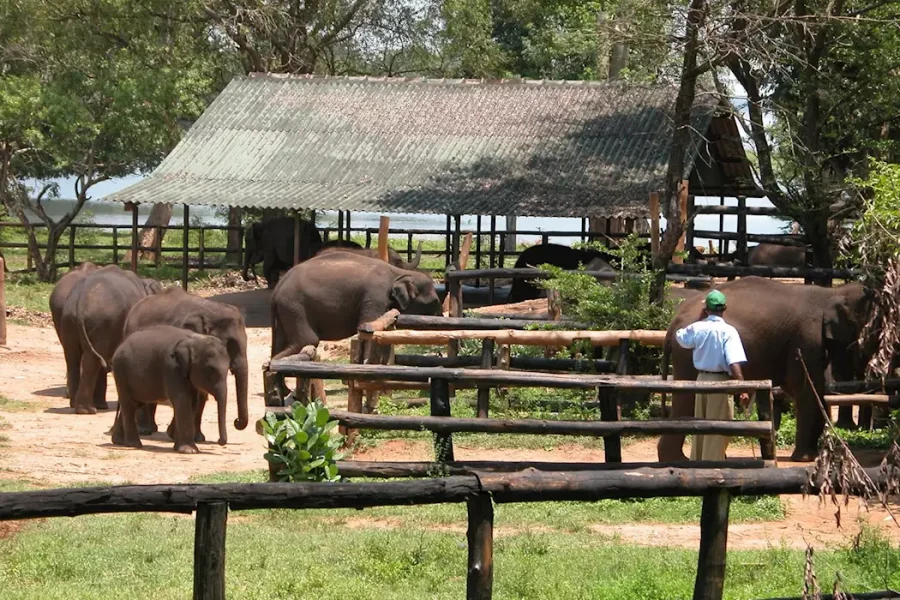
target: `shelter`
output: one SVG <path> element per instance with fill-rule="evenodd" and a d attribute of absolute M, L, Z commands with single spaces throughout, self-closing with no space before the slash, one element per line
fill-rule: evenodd
<path fill-rule="evenodd" d="M 410 213 L 647 219 L 649 192 L 663 189 L 672 131 L 671 116 L 677 91 L 673 86 L 609 82 L 507 80 L 498 81 L 401 78 L 290 76 L 265 74 L 235 77 L 167 157 L 147 179 L 106 197 L 120 202 Z M 733 119 L 707 98 L 698 101 L 693 118 L 694 140 L 687 160 L 691 194 L 711 196 L 761 195 L 754 181 Z"/>

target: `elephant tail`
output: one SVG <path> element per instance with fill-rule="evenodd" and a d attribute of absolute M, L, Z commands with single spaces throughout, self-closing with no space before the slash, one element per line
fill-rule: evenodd
<path fill-rule="evenodd" d="M 111 370 L 111 367 L 95 348 L 86 330 L 85 321 L 81 308 L 81 304 L 79 301 L 77 319 L 79 323 L 83 344 L 87 346 L 88 350 L 98 359 L 104 372 L 108 374 Z"/>

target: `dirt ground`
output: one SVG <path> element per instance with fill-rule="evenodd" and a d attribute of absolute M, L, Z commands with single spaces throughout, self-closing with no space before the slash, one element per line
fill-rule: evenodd
<path fill-rule="evenodd" d="M 62 352 L 49 320 L 29 319 L 30 326 L 9 324 L 7 347 L 0 347 L 0 395 L 12 402 L 0 404 L 0 479 L 29 481 L 39 484 L 133 483 L 138 484 L 187 482 L 193 476 L 218 472 L 233 472 L 264 468 L 264 443 L 251 424 L 264 414 L 261 365 L 269 358 L 270 340 L 267 312 L 268 290 L 234 291 L 215 297 L 241 305 L 248 322 L 251 426 L 242 432 L 229 427 L 229 445 L 221 447 L 213 442 L 202 444 L 200 455 L 180 455 L 172 452 L 172 442 L 161 432 L 146 440 L 141 450 L 111 446 L 109 433 L 115 416 L 116 398 L 115 385 L 110 375 L 107 397 L 111 409 L 94 415 L 74 415 L 65 396 L 65 365 Z M 843 513 L 843 529 L 836 529 L 832 505 L 820 506 L 816 498 L 785 497 L 789 517 L 781 522 L 731 525 L 729 533 L 730 548 L 760 548 L 783 545 L 802 549 L 808 543 L 819 548 L 848 544 L 859 530 L 857 517 L 883 529 L 894 540 L 900 541 L 900 531 L 883 509 L 866 512 L 853 500 Z M 617 534 L 624 540 L 638 544 L 697 548 L 699 525 L 624 524 L 615 526 L 597 525 L 591 529 L 604 535 Z M 456 458 L 463 460 L 603 461 L 602 451 L 570 443 L 551 450 L 487 450 L 455 444 Z M 429 443 L 396 439 L 356 453 L 359 460 L 430 460 L 433 454 Z M 645 440 L 625 446 L 623 456 L 626 461 L 656 461 L 655 440 Z M 320 350 L 326 358 L 346 356 L 347 343 L 325 343 Z M 203 429 L 212 440 L 216 438 L 216 411 L 206 410 Z M 171 408 L 161 406 L 156 417 L 163 430 L 172 417 Z M 729 456 L 753 456 L 755 450 L 750 447 L 730 448 Z M 229 403 L 229 419 L 233 419 L 236 408 Z M 229 381 L 229 397 L 234 398 L 233 381 Z M 791 466 L 785 457 L 779 457 L 781 466 Z M 392 523 L 371 523 L 376 527 L 391 527 Z"/>

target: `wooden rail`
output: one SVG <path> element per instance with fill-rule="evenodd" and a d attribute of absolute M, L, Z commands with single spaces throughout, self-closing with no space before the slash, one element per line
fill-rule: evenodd
<path fill-rule="evenodd" d="M 688 264 L 676 265 L 672 264 L 667 267 L 667 272 L 688 275 L 705 275 L 717 278 L 755 276 L 774 278 L 835 279 L 854 279 L 863 272 L 857 269 L 834 269 L 795 267 L 751 266 L 706 265 Z"/>
<path fill-rule="evenodd" d="M 567 346 L 579 341 L 585 341 L 594 346 L 617 346 L 621 339 L 652 346 L 663 346 L 667 332 L 660 330 L 641 330 L 605 331 L 583 330 L 578 331 L 562 330 L 528 330 L 498 329 L 495 330 L 446 330 L 442 331 L 388 330 L 369 333 L 360 333 L 360 339 L 370 339 L 377 344 L 386 345 L 411 344 L 428 345 L 446 345 L 453 341 L 469 339 L 490 339 L 499 344 L 509 344 L 552 347 Z"/>
<path fill-rule="evenodd" d="M 801 467 L 786 469 L 703 469 L 643 468 L 601 472 L 591 471 L 492 473 L 379 483 L 280 483 L 122 486 L 0 493 L 0 520 L 43 518 L 95 514 L 149 512 L 195 513 L 194 600 L 225 600 L 226 530 L 229 510 L 268 509 L 356 508 L 466 502 L 468 511 L 466 597 L 487 600 L 492 598 L 494 503 L 562 501 L 594 501 L 610 499 L 686 496 L 702 497 L 701 533 L 694 597 L 710 600 L 722 599 L 730 501 L 734 496 L 774 494 L 817 494 L 823 485 L 811 469 Z M 866 473 L 883 490 L 887 475 L 876 467 Z M 837 480 L 831 482 L 838 494 L 844 491 Z M 862 490 L 850 489 L 845 491 L 854 495 Z"/>

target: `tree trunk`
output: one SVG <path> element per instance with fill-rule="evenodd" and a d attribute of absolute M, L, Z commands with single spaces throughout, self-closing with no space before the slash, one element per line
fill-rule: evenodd
<path fill-rule="evenodd" d="M 679 195 L 681 182 L 685 177 L 685 163 L 686 151 L 691 141 L 690 119 L 696 93 L 697 74 L 697 61 L 699 50 L 699 33 L 705 19 L 707 11 L 707 0 L 692 0 L 688 11 L 686 30 L 686 38 L 679 90 L 676 100 L 673 118 L 674 131 L 668 164 L 664 202 L 662 208 L 667 223 L 665 233 L 660 243 L 660 251 L 653 259 L 653 267 L 656 273 L 651 291 L 651 301 L 660 304 L 664 301 L 665 291 L 665 270 L 670 262 L 683 231 L 684 227 L 681 221 Z"/>
<path fill-rule="evenodd" d="M 242 226 L 242 209 L 239 207 L 229 207 L 228 226 L 236 229 L 229 229 L 227 238 L 227 260 L 238 262 L 242 241 L 239 228 Z"/>
<path fill-rule="evenodd" d="M 147 219 L 140 233 L 139 240 L 139 247 L 152 248 L 155 250 L 141 251 L 139 255 L 140 260 L 157 260 L 155 248 L 161 244 L 172 215 L 173 209 L 170 204 L 154 204 L 150 214 Z M 131 258 L 130 250 L 126 255 L 125 262 L 130 262 Z M 159 240 L 157 238 L 157 227 L 161 227 Z"/>

